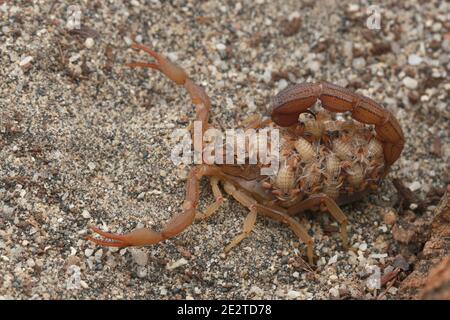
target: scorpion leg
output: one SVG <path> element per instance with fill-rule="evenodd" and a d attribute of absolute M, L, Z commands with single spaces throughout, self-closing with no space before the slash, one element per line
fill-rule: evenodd
<path fill-rule="evenodd" d="M 306 244 L 307 249 L 306 253 L 308 260 L 309 264 L 313 265 L 314 252 L 313 254 L 314 243 L 312 238 L 308 234 L 307 230 L 301 225 L 299 221 L 288 215 L 283 209 L 279 208 L 274 208 L 262 205 L 257 206 L 259 213 L 268 217 L 272 219 L 289 225 L 289 226 L 294 232 L 301 241 Z"/>
<path fill-rule="evenodd" d="M 234 185 L 229 182 L 225 181 L 224 186 L 225 191 L 232 196 L 239 202 L 251 210 L 246 218 L 244 224 L 244 229 L 242 233 L 234 238 L 230 244 L 225 248 L 225 252 L 228 252 L 240 242 L 248 236 L 252 229 L 256 220 L 257 214 L 261 214 L 277 221 L 288 224 L 301 241 L 305 243 L 307 247 L 307 255 L 309 264 L 313 264 L 313 240 L 299 222 L 287 214 L 283 208 L 274 208 L 257 203 L 257 201 L 245 193 L 236 189 Z"/>
<path fill-rule="evenodd" d="M 210 100 L 203 88 L 197 85 L 188 77 L 186 72 L 179 66 L 160 54 L 159 54 L 145 46 L 140 44 L 135 43 L 130 47 L 136 50 L 142 50 L 151 56 L 156 60 L 155 63 L 133 62 L 125 64 L 130 67 L 142 67 L 154 69 L 159 71 L 177 84 L 179 85 L 183 85 L 190 95 L 192 102 L 196 107 L 197 116 L 197 120 L 202 121 L 204 131 L 208 124 L 209 111 L 211 104 Z"/>
<path fill-rule="evenodd" d="M 288 214 L 293 215 L 318 206 L 324 205 L 332 217 L 337 221 L 340 226 L 340 233 L 344 248 L 348 249 L 348 240 L 347 229 L 348 219 L 332 198 L 331 198 L 324 194 L 314 194 L 307 199 L 303 201 L 288 209 Z"/>
<path fill-rule="evenodd" d="M 252 207 L 250 210 L 249 214 L 247 216 L 244 221 L 243 229 L 242 233 L 238 235 L 225 247 L 224 252 L 227 253 L 230 251 L 249 235 L 253 229 L 256 221 L 257 216 L 257 212 L 256 207 Z"/>
<path fill-rule="evenodd" d="M 104 232 L 95 227 L 91 229 L 94 233 L 99 235 L 103 238 L 95 238 L 91 236 L 85 238 L 99 245 L 114 247 L 141 246 L 149 245 L 157 243 L 169 238 L 176 236 L 189 226 L 194 221 L 196 209 L 199 197 L 199 184 L 202 177 L 206 175 L 212 175 L 217 172 L 213 167 L 205 166 L 199 166 L 191 169 L 188 177 L 186 189 L 186 198 L 183 204 L 183 212 L 170 219 L 162 231 L 157 232 L 147 228 L 140 228 L 123 235 Z"/>
<path fill-rule="evenodd" d="M 257 201 L 251 197 L 244 193 L 236 189 L 234 185 L 229 182 L 225 182 L 224 187 L 225 191 L 236 199 L 240 203 L 249 209 L 250 211 L 245 219 L 242 233 L 236 236 L 224 249 L 225 253 L 227 253 L 230 251 L 250 234 L 255 224 L 257 216 Z"/>
<path fill-rule="evenodd" d="M 195 219 L 198 220 L 203 220 L 208 218 L 209 217 L 218 210 L 223 202 L 223 196 L 219 186 L 219 179 L 216 177 L 211 177 L 210 182 L 212 188 L 213 194 L 215 198 L 215 202 L 208 206 L 203 213 L 201 213 L 197 212 Z"/>

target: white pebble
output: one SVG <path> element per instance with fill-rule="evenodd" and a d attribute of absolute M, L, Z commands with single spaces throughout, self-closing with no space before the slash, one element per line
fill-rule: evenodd
<path fill-rule="evenodd" d="M 284 79 L 281 79 L 281 80 L 277 82 L 277 87 L 278 91 L 280 91 L 284 89 L 288 86 L 288 82 Z"/>
<path fill-rule="evenodd" d="M 170 270 L 172 270 L 184 265 L 188 263 L 188 261 L 186 259 L 182 258 L 169 265 L 167 265 L 167 269 Z"/>
<path fill-rule="evenodd" d="M 222 51 L 226 50 L 226 46 L 224 44 L 220 43 L 219 43 L 217 44 L 216 45 L 216 49 L 220 51 Z"/>
<path fill-rule="evenodd" d="M 293 273 L 293 277 L 295 278 L 299 278 L 299 271 L 298 273 L 297 271 Z"/>
<path fill-rule="evenodd" d="M 95 42 L 93 38 L 88 37 L 85 41 L 86 42 L 84 44 L 86 48 L 92 48 L 94 46 Z"/>
<path fill-rule="evenodd" d="M 90 219 L 91 217 L 91 216 L 88 210 L 83 210 L 81 216 L 82 214 L 82 217 L 86 219 Z"/>
<path fill-rule="evenodd" d="M 309 62 L 307 66 L 307 68 L 311 70 L 311 71 L 315 73 L 319 71 L 320 69 L 320 63 L 318 61 L 312 60 L 314 61 Z"/>
<path fill-rule="evenodd" d="M 138 267 L 137 268 L 136 273 L 139 278 L 145 278 L 147 276 L 147 272 L 148 272 L 146 267 L 140 266 Z"/>
<path fill-rule="evenodd" d="M 361 70 L 365 68 L 366 64 L 366 62 L 364 58 L 362 57 L 358 57 L 353 60 L 352 65 L 354 69 Z"/>
<path fill-rule="evenodd" d="M 432 27 L 432 31 L 435 32 L 439 32 L 442 28 L 442 24 L 439 22 L 437 22 L 433 24 Z"/>
<path fill-rule="evenodd" d="M 414 192 L 415 191 L 419 190 L 421 187 L 421 183 L 417 181 L 415 181 L 409 185 L 409 189 Z"/>
<path fill-rule="evenodd" d="M 85 249 L 85 253 L 84 251 L 86 257 L 89 257 L 93 254 L 94 250 L 90 248 Z"/>
<path fill-rule="evenodd" d="M 29 65 L 33 60 L 33 57 L 32 56 L 28 56 L 26 57 L 19 62 L 19 65 L 22 67 Z"/>
<path fill-rule="evenodd" d="M 408 63 L 411 65 L 418 65 L 422 62 L 422 58 L 419 56 L 415 54 L 412 54 L 408 56 Z"/>
<path fill-rule="evenodd" d="M 124 37 L 124 39 L 125 43 L 129 46 L 133 43 L 132 39 L 128 37 Z"/>
<path fill-rule="evenodd" d="M 348 11 L 351 12 L 356 12 L 360 10 L 360 8 L 358 4 L 349 4 L 348 7 Z"/>
<path fill-rule="evenodd" d="M 81 58 L 81 54 L 80 53 L 76 53 L 74 54 L 69 58 L 69 62 L 73 63 L 80 59 Z"/>
<path fill-rule="evenodd" d="M 371 254 L 370 257 L 376 259 L 382 259 L 387 257 L 388 256 L 385 252 L 384 254 Z"/>
<path fill-rule="evenodd" d="M 418 204 L 414 203 L 411 203 L 409 207 L 411 210 L 416 210 L 418 208 Z"/>
<path fill-rule="evenodd" d="M 103 255 L 103 249 L 100 249 L 96 251 L 94 255 L 96 261 L 99 262 L 100 262 Z"/>
<path fill-rule="evenodd" d="M 145 192 L 141 192 L 138 196 L 137 199 L 142 200 L 140 199 L 144 199 L 145 195 Z"/>
<path fill-rule="evenodd" d="M 266 69 L 263 75 L 263 80 L 265 83 L 269 83 L 271 81 L 272 77 L 272 71 L 270 69 Z"/>
<path fill-rule="evenodd" d="M 296 299 L 302 296 L 301 292 L 292 290 L 289 290 L 287 294 L 287 297 L 291 299 Z"/>
<path fill-rule="evenodd" d="M 331 288 L 329 291 L 330 295 L 335 298 L 339 298 L 340 297 L 339 290 L 336 288 Z"/>
<path fill-rule="evenodd" d="M 338 256 L 337 254 L 335 255 L 329 259 L 328 264 L 329 265 L 331 265 L 337 262 Z"/>
<path fill-rule="evenodd" d="M 410 77 L 406 77 L 403 79 L 403 84 L 409 89 L 415 90 L 418 86 L 418 81 Z"/>
<path fill-rule="evenodd" d="M 362 252 L 366 251 L 368 246 L 367 243 L 363 243 L 359 246 L 359 250 L 364 251 Z"/>

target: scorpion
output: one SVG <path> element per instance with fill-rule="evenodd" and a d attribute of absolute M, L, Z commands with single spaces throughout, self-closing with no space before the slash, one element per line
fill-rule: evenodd
<path fill-rule="evenodd" d="M 404 135 L 398 121 L 389 110 L 367 97 L 328 82 L 295 84 L 286 88 L 271 99 L 270 118 L 258 116 L 249 119 L 246 128 L 276 128 L 280 130 L 281 142 L 278 171 L 268 176 L 262 176 L 260 170 L 265 164 L 212 164 L 204 163 L 192 166 L 187 176 L 185 200 L 182 205 L 182 212 L 172 217 L 160 231 L 140 228 L 125 234 L 116 234 L 105 232 L 95 227 L 91 228 L 93 235 L 85 237 L 96 244 L 111 247 L 143 246 L 155 244 L 178 235 L 197 219 L 206 219 L 219 209 L 224 200 L 221 189 L 249 210 L 244 220 L 242 232 L 235 236 L 225 248 L 227 253 L 252 233 L 258 216 L 264 216 L 288 225 L 305 245 L 308 262 L 314 264 L 313 239 L 295 216 L 304 211 L 328 212 L 338 224 L 343 247 L 348 249 L 348 238 L 347 231 L 348 219 L 339 206 L 359 200 L 371 191 L 379 188 L 381 180 L 385 178 L 392 164 L 399 158 L 405 143 Z M 153 57 L 155 62 L 131 62 L 126 66 L 149 68 L 159 71 L 176 84 L 184 87 L 189 95 L 196 112 L 196 120 L 201 122 L 203 132 L 209 126 L 210 99 L 203 88 L 193 82 L 182 68 L 162 55 L 141 44 L 135 43 L 131 47 L 136 50 L 141 50 Z M 197 209 L 200 195 L 200 182 L 203 177 L 209 177 L 214 200 L 201 214 Z M 350 114 L 350 119 L 337 119 L 336 114 Z M 321 110 L 315 113 L 310 110 L 317 104 L 321 104 Z"/>

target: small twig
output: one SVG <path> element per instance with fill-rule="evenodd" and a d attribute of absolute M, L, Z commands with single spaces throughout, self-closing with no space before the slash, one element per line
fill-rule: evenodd
<path fill-rule="evenodd" d="M 378 295 L 376 299 L 376 300 L 380 300 L 387 292 L 392 286 L 393 286 L 397 279 L 396 278 L 392 280 L 388 285 L 385 290 Z"/>
<path fill-rule="evenodd" d="M 380 286 L 382 287 L 387 284 L 388 284 L 385 290 L 378 295 L 376 299 L 376 300 L 380 300 L 394 284 L 396 282 L 398 274 L 400 273 L 401 269 L 399 268 L 395 268 L 394 270 L 386 274 L 381 278 L 380 282 Z"/>
<path fill-rule="evenodd" d="M 380 282 L 382 288 L 386 283 L 387 283 L 393 279 L 397 277 L 398 273 L 402 270 L 399 268 L 395 268 L 394 270 L 382 276 Z"/>

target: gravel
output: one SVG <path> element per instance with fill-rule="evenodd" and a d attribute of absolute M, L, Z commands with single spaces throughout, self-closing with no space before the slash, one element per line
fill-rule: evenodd
<path fill-rule="evenodd" d="M 410 235 L 384 214 L 398 211 L 398 196 L 390 178 L 400 178 L 407 186 L 420 184 L 416 191 L 423 199 L 432 189 L 445 187 L 449 182 L 448 166 L 450 153 L 449 124 L 449 3 L 441 1 L 389 1 L 382 4 L 381 31 L 366 28 L 367 7 L 345 1 L 266 1 L 225 3 L 218 1 L 137 1 L 130 2 L 84 2 L 78 7 L 82 16 L 80 29 L 68 30 L 77 23 L 68 13 L 68 5 L 58 2 L 0 1 L 0 271 L 0 298 L 37 299 L 240 299 L 339 299 L 349 298 L 372 299 L 380 295 L 371 276 L 374 265 L 383 270 L 391 266 L 401 248 L 390 232 L 395 226 L 401 240 L 408 240 Z M 219 211 L 206 221 L 196 222 L 178 237 L 147 248 L 99 248 L 84 239 L 90 226 L 95 225 L 107 231 L 121 233 L 140 227 L 159 228 L 182 208 L 187 168 L 176 167 L 170 160 L 173 129 L 186 127 L 193 118 L 193 109 L 185 93 L 157 73 L 124 67 L 124 63 L 149 58 L 128 48 L 134 38 L 178 62 L 198 84 L 204 86 L 212 100 L 211 121 L 217 128 L 233 128 L 253 113 L 266 113 L 271 96 L 292 83 L 326 80 L 357 91 L 380 102 L 398 118 L 406 137 L 405 149 L 378 193 L 342 208 L 349 219 L 349 251 L 342 247 L 336 227 L 325 214 L 306 214 L 298 217 L 314 238 L 317 266 L 310 267 L 303 261 L 305 247 L 290 230 L 276 222 L 258 217 L 254 232 L 226 257 L 222 249 L 241 229 L 247 210 L 228 197 Z M 207 181 L 202 183 L 200 210 L 214 200 Z M 431 209 L 419 207 L 414 211 L 401 212 L 405 216 L 428 215 Z M 396 299 L 397 291 L 395 285 L 383 295 L 384 299 Z M 441 153 L 433 153 L 435 142 L 439 140 Z"/>

